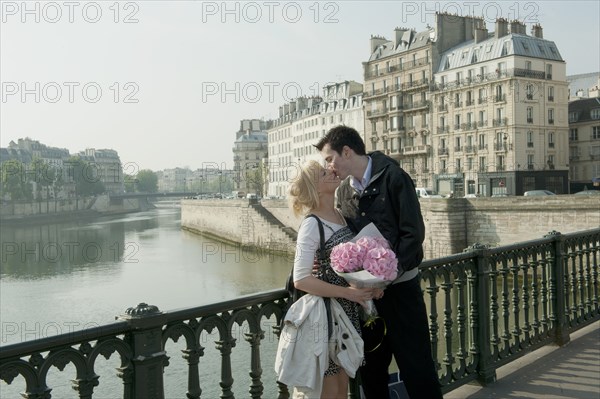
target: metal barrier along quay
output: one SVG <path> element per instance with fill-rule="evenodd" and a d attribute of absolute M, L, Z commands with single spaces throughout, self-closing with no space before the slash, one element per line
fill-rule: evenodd
<path fill-rule="evenodd" d="M 474 380 L 487 384 L 496 380 L 496 369 L 539 347 L 552 343 L 562 345 L 568 342 L 570 333 L 600 318 L 598 276 L 600 260 L 600 228 L 571 234 L 550 233 L 540 239 L 493 248 L 475 244 L 459 254 L 423 262 L 420 268 L 420 277 L 428 310 L 432 351 L 443 393 Z M 175 396 L 165 390 L 164 373 L 170 366 L 170 358 L 181 356 L 185 361 L 186 398 L 200 398 L 212 388 L 222 398 L 246 397 L 248 393 L 253 398 L 289 398 L 287 386 L 276 382 L 273 369 L 274 357 L 265 351 L 265 335 L 279 337 L 278 326 L 288 301 L 287 291 L 280 289 L 204 306 L 163 312 L 155 306 L 143 304 L 128 309 L 112 323 L 80 331 L 0 347 L 0 379 L 10 385 L 17 384 L 24 399 L 51 398 L 53 387 L 48 385 L 48 371 L 74 370 L 74 374 L 65 376 L 80 399 L 94 398 L 94 391 L 103 381 L 96 368 L 100 354 L 106 359 L 118 357 L 117 374 L 121 381 L 118 395 L 124 398 L 162 399 Z M 247 381 L 243 390 L 235 393 L 231 354 L 241 350 Z M 217 338 L 209 343 L 219 353 L 218 370 L 210 370 L 203 362 L 208 344 L 200 337 L 207 333 L 216 334 Z M 167 354 L 167 345 L 180 340 L 185 349 Z M 208 371 L 219 374 L 217 378 L 207 378 Z M 357 397 L 355 383 L 351 389 L 353 397 Z M 243 326 L 241 334 L 233 332 Z"/>

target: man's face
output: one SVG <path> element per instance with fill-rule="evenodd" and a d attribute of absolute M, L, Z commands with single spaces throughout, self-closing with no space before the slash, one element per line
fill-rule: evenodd
<path fill-rule="evenodd" d="M 330 169 L 342 180 L 346 178 L 349 174 L 349 160 L 347 156 L 344 158 L 343 154 L 347 147 L 344 147 L 341 154 L 335 151 L 331 148 L 329 144 L 325 144 L 323 148 L 320 153 L 326 163 L 326 166 Z"/>

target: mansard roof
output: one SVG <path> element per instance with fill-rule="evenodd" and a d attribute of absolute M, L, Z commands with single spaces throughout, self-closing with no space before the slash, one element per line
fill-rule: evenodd
<path fill-rule="evenodd" d="M 487 39 L 477 43 L 473 40 L 468 41 L 454 47 L 443 53 L 440 62 L 437 73 L 456 68 L 462 67 L 476 63 L 499 59 L 506 56 L 519 56 L 531 58 L 537 58 L 564 62 L 555 43 L 551 41 L 531 36 L 520 34 L 509 34 L 499 38 L 495 37 L 494 33 L 491 33 Z"/>
<path fill-rule="evenodd" d="M 422 32 L 417 32 L 414 30 L 408 30 L 403 33 L 399 42 L 396 45 L 393 40 L 389 40 L 379 45 L 370 56 L 369 61 L 371 61 L 395 55 L 400 55 L 410 50 L 413 50 L 427 46 L 431 43 L 431 38 L 434 33 L 433 28 Z"/>

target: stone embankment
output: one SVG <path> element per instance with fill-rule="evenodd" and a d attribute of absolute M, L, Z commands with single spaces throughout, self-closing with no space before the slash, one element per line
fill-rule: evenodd
<path fill-rule="evenodd" d="M 425 253 L 427 259 L 442 257 L 461 252 L 465 248 L 475 243 L 487 244 L 493 247 L 541 238 L 553 230 L 564 234 L 600 227 L 600 198 L 591 196 L 558 195 L 545 197 L 521 197 L 457 199 L 421 199 L 421 207 L 426 226 Z M 285 200 L 263 200 L 259 203 L 254 203 L 249 200 L 182 200 L 182 228 L 208 235 L 221 240 L 244 245 L 293 253 L 295 246 L 295 234 L 301 220 L 294 217 Z"/>
<path fill-rule="evenodd" d="M 71 220 L 109 215 L 120 214 L 145 210 L 152 209 L 154 206 L 148 202 L 146 198 L 135 198 L 129 199 L 111 200 L 108 195 L 101 195 L 96 197 L 89 197 L 66 199 L 56 199 L 28 202 L 3 202 L 0 207 L 0 219 L 2 223 L 10 224 L 28 222 L 48 222 L 64 220 Z"/>

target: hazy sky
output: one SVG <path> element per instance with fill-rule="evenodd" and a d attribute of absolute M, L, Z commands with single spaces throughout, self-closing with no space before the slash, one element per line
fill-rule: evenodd
<path fill-rule="evenodd" d="M 111 148 L 117 150 L 122 162 L 140 169 L 159 169 L 188 166 L 193 169 L 209 166 L 232 168 L 232 147 L 241 119 L 275 118 L 282 103 L 299 95 L 320 95 L 324 83 L 345 80 L 362 81 L 362 62 L 369 58 L 369 37 L 374 34 L 390 38 L 395 27 L 414 28 L 419 31 L 434 23 L 434 11 L 484 16 L 489 31 L 493 31 L 496 16 L 525 21 L 528 35 L 533 23 L 541 23 L 545 39 L 554 41 L 566 62 L 568 75 L 600 71 L 600 32 L 598 24 L 599 1 L 489 2 L 468 1 L 446 2 L 307 1 L 207 2 L 185 1 L 86 1 L 26 2 L 1 0 L 0 79 L 2 83 L 0 110 L 0 145 L 5 148 L 11 140 L 29 136 L 48 145 L 67 149 L 73 153 L 88 148 Z"/>

